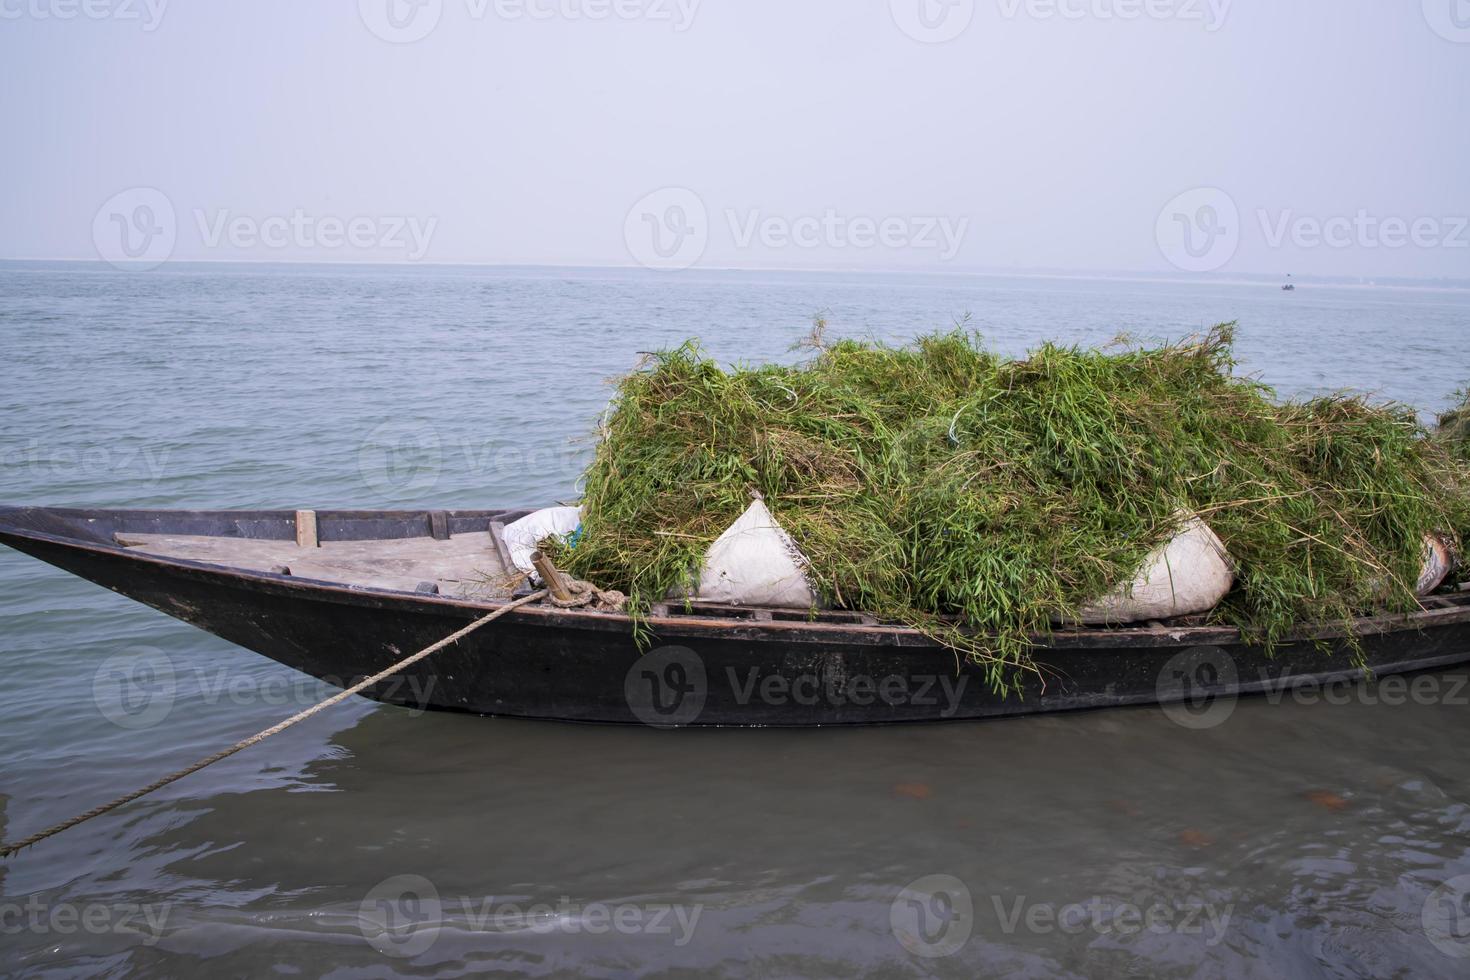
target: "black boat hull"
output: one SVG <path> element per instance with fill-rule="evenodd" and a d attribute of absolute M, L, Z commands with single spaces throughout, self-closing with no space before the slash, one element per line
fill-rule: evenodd
<path fill-rule="evenodd" d="M 367 692 L 375 700 L 415 707 L 534 719 L 667 726 L 818 726 L 956 720 L 1163 702 L 1202 712 L 1217 699 L 1357 676 L 1347 636 L 1327 629 L 1277 647 L 1273 656 L 1242 642 L 1234 630 L 1211 627 L 1060 631 L 1033 652 L 1041 674 L 1027 679 L 1020 695 L 996 695 L 982 669 L 909 629 L 881 625 L 668 615 L 648 620 L 653 642 L 642 651 L 625 616 L 526 606 Z M 121 526 L 217 527 L 223 520 L 232 534 L 281 535 L 285 516 L 263 511 L 258 527 L 241 514 L 52 511 L 32 508 L 0 510 L 0 542 L 317 678 L 345 687 L 460 629 L 497 605 L 407 593 L 357 588 L 137 554 L 110 543 L 111 530 Z M 1415 616 L 1364 620 L 1356 624 L 1363 664 L 1380 676 L 1470 661 L 1470 602 L 1448 602 Z M 420 527 L 427 515 L 421 513 L 325 516 L 322 527 L 342 533 L 366 520 L 373 530 Z M 522 512 L 458 512 L 451 519 L 469 525 Z"/>

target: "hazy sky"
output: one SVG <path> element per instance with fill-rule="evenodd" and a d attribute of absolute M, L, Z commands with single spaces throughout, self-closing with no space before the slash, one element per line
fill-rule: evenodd
<path fill-rule="evenodd" d="M 871 268 L 1120 270 L 1124 271 L 1470 277 L 1470 0 L 311 0 L 0 0 L 0 133 L 0 258 L 229 259 Z"/>

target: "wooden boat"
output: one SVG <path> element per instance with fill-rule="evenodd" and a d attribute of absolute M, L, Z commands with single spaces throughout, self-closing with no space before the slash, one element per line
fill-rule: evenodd
<path fill-rule="evenodd" d="M 1197 706 L 1219 698 L 1355 676 L 1344 626 L 1304 630 L 1269 656 L 1231 629 L 1183 621 L 1126 628 L 1071 627 L 1039 640 L 1034 655 L 1042 676 L 1028 676 L 1020 697 L 993 694 L 982 670 L 915 630 L 858 613 L 675 604 L 655 608 L 646 623 L 653 642 L 641 651 L 627 615 L 526 605 L 368 692 L 377 701 L 497 716 L 667 726 L 807 726 L 952 720 L 1159 702 Z M 0 542 L 301 671 L 344 687 L 467 625 L 509 600 L 504 582 L 509 564 L 495 529 L 526 514 L 526 510 L 370 512 L 225 511 L 209 512 L 118 511 L 0 507 Z M 1470 662 L 1470 585 L 1430 599 L 1414 615 L 1366 617 L 1353 624 L 1367 666 L 1380 676 Z"/>

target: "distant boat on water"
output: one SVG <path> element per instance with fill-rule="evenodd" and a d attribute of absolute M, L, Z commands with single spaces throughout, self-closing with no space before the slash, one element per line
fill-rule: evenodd
<path fill-rule="evenodd" d="M 1286 283 L 1281 287 L 1282 291 L 1295 291 L 1296 286 L 1292 280 L 1291 274 L 1288 274 Z"/>

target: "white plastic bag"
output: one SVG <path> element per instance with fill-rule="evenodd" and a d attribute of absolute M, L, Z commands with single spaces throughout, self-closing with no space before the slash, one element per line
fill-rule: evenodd
<path fill-rule="evenodd" d="M 1189 515 L 1173 538 L 1150 553 L 1133 582 L 1121 585 L 1100 599 L 1081 608 L 1075 621 L 1090 625 L 1128 623 L 1200 613 L 1214 608 L 1228 593 L 1234 582 L 1233 569 L 1224 545 L 1203 520 L 1193 513 Z"/>
<path fill-rule="evenodd" d="M 532 573 L 533 580 L 539 580 L 535 574 L 531 558 L 542 540 L 554 536 L 565 537 L 575 532 L 581 524 L 582 515 L 580 507 L 557 507 L 536 511 L 505 527 L 503 538 L 512 561 L 518 571 Z"/>
<path fill-rule="evenodd" d="M 782 607 L 813 608 L 819 600 L 806 575 L 808 561 L 770 513 L 762 500 L 757 499 L 714 543 L 707 553 L 700 577 L 696 599 L 731 604 Z"/>

